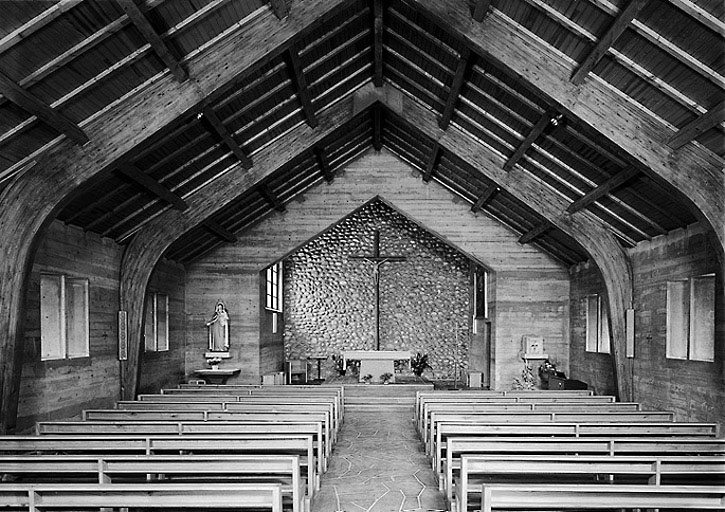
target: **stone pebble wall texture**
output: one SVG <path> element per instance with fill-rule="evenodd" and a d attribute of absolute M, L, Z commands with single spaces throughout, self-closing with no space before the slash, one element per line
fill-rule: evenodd
<path fill-rule="evenodd" d="M 375 230 L 380 231 L 380 255 L 404 256 L 406 261 L 385 263 L 380 268 L 380 350 L 406 350 L 428 354 L 434 379 L 453 379 L 458 365 L 460 379 L 468 367 L 470 300 L 470 260 L 380 200 L 375 200 L 358 210 L 287 258 L 284 265 L 285 353 L 286 359 L 298 359 L 313 356 L 340 356 L 343 350 L 375 350 L 375 306 L 374 263 L 349 257 L 373 254 Z M 327 375 L 334 375 L 334 363 L 331 358 L 324 364 Z"/>

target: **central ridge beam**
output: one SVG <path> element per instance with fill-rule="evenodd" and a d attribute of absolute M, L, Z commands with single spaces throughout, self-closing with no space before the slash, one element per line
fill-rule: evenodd
<path fill-rule="evenodd" d="M 374 61 L 373 82 L 376 87 L 381 87 L 383 84 L 383 35 L 384 31 L 383 8 L 383 0 L 373 0 L 373 49 Z"/>

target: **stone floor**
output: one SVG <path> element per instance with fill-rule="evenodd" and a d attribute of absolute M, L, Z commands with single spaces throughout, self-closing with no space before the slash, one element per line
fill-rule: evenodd
<path fill-rule="evenodd" d="M 423 451 L 423 446 L 417 435 L 414 425 L 412 407 L 381 407 L 379 411 L 346 410 L 344 422 L 327 471 L 322 477 L 320 490 L 313 501 L 311 512 L 433 512 L 446 510 L 444 496 L 439 492 L 430 464 Z"/>

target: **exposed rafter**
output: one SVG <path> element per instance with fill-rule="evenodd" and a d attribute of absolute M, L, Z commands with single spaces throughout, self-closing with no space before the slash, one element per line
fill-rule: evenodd
<path fill-rule="evenodd" d="M 79 126 L 63 115 L 18 85 L 0 70 L 0 93 L 7 99 L 41 120 L 61 133 L 62 133 L 78 144 L 85 144 L 89 140 L 87 136 Z"/>
<path fill-rule="evenodd" d="M 525 244 L 530 243 L 542 235 L 547 231 L 553 227 L 548 221 L 544 221 L 533 228 L 521 236 L 518 241 L 521 244 Z"/>
<path fill-rule="evenodd" d="M 472 206 L 471 211 L 475 213 L 485 207 L 493 198 L 500 190 L 499 186 L 493 185 L 487 187 Z"/>
<path fill-rule="evenodd" d="M 430 181 L 440 159 L 441 148 L 438 142 L 435 142 L 429 154 L 423 176 L 423 181 L 427 182 Z"/>
<path fill-rule="evenodd" d="M 204 120 L 205 118 L 215 134 L 216 133 L 227 147 L 235 156 L 244 167 L 248 169 L 252 167 L 252 161 L 245 153 L 226 128 L 215 112 L 212 107 L 205 107 L 202 112 Z"/>
<path fill-rule="evenodd" d="M 328 182 L 332 182 L 334 178 L 334 175 L 331 169 L 327 155 L 326 151 L 320 147 L 315 147 L 313 150 L 318 165 L 324 178 Z"/>
<path fill-rule="evenodd" d="M 383 83 L 383 34 L 384 30 L 383 7 L 383 0 L 373 0 L 373 7 L 374 25 L 373 29 L 374 47 L 373 51 L 374 59 L 374 63 L 373 82 L 376 87 L 381 87 Z"/>
<path fill-rule="evenodd" d="M 587 56 L 573 74 L 571 80 L 574 84 L 578 85 L 582 83 L 590 71 L 592 71 L 602 57 L 606 54 L 609 49 L 627 28 L 638 13 L 645 6 L 649 0 L 631 0 L 624 9 L 621 10 L 605 33 L 601 36 L 596 44 Z"/>
<path fill-rule="evenodd" d="M 148 42 L 154 51 L 169 69 L 178 82 L 182 82 L 188 79 L 188 75 L 181 65 L 178 59 L 174 56 L 169 48 L 159 35 L 141 10 L 136 4 L 134 0 L 116 0 L 122 8 L 131 21 L 141 33 L 146 41 Z"/>
<path fill-rule="evenodd" d="M 298 50 L 292 45 L 288 51 L 288 58 L 290 63 L 291 69 L 290 75 L 295 86 L 296 92 L 301 104 L 303 112 L 308 124 L 313 128 L 317 126 L 317 121 L 314 109 L 312 103 L 311 95 L 304 75 L 304 71 L 300 61 Z"/>
<path fill-rule="evenodd" d="M 559 126 L 563 120 L 560 114 L 552 110 L 547 110 L 540 118 L 504 165 L 505 171 L 510 171 L 523 156 L 526 152 L 550 125 L 555 126 Z"/>
<path fill-rule="evenodd" d="M 289 14 L 290 10 L 286 0 L 270 0 L 270 5 L 272 10 L 277 18 L 281 19 L 286 18 Z"/>
<path fill-rule="evenodd" d="M 372 106 L 373 126 L 373 146 L 376 151 L 380 151 L 383 146 L 382 138 L 382 134 L 383 114 L 381 106 L 379 102 Z"/>
<path fill-rule="evenodd" d="M 263 185 L 258 187 L 258 191 L 267 202 L 276 210 L 280 212 L 285 212 L 286 210 L 285 206 L 269 185 Z"/>
<path fill-rule="evenodd" d="M 119 167 L 119 172 L 144 188 L 145 190 L 166 202 L 178 210 L 183 211 L 187 209 L 188 205 L 182 198 L 162 184 L 140 170 L 132 164 L 125 164 Z"/>
<path fill-rule="evenodd" d="M 231 243 L 235 243 L 237 239 L 236 235 L 225 228 L 217 222 L 211 219 L 207 219 L 201 224 L 207 229 L 215 235 L 220 239 L 227 242 Z"/>
<path fill-rule="evenodd" d="M 471 52 L 467 47 L 463 47 L 459 57 L 458 63 L 450 89 L 446 104 L 443 111 L 439 124 L 442 129 L 446 129 L 451 121 L 460 92 L 466 77 L 467 71 L 470 67 L 471 63 Z"/>
<path fill-rule="evenodd" d="M 611 177 L 603 183 L 572 203 L 567 209 L 567 213 L 573 213 L 586 208 L 601 198 L 605 196 L 636 177 L 641 173 L 638 169 L 630 167 L 619 172 Z"/>
<path fill-rule="evenodd" d="M 690 141 L 695 139 L 701 134 L 725 121 L 725 100 L 722 100 L 707 112 L 679 129 L 667 142 L 668 146 L 674 149 L 678 149 Z"/>
<path fill-rule="evenodd" d="M 472 16 L 474 21 L 479 22 L 483 21 L 487 14 L 491 5 L 492 0 L 476 0 Z"/>

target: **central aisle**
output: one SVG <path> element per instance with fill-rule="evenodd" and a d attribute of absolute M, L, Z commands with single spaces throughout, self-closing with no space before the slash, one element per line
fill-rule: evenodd
<path fill-rule="evenodd" d="M 446 510 L 444 497 L 438 490 L 437 483 L 414 426 L 412 402 L 409 406 L 388 404 L 383 402 L 376 405 L 358 406 L 346 405 L 344 422 L 327 471 L 321 478 L 321 489 L 312 504 L 311 512 L 425 512 Z"/>

